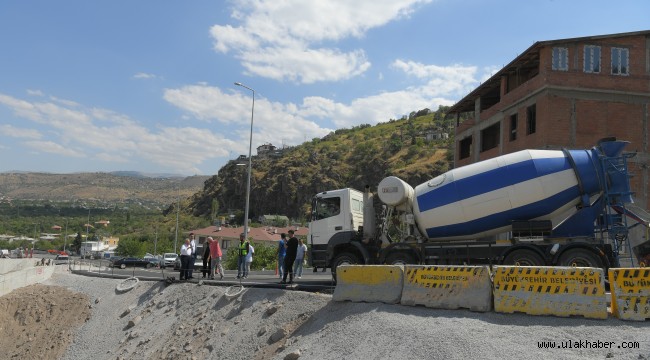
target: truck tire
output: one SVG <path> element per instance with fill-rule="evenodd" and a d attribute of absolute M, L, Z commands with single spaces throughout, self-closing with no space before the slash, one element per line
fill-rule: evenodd
<path fill-rule="evenodd" d="M 124 264 L 120 264 L 120 268 L 123 269 L 127 268 L 126 267 L 126 265 Z"/>
<path fill-rule="evenodd" d="M 544 259 L 537 253 L 532 250 L 528 249 L 516 249 L 511 252 L 507 255 L 503 261 L 503 265 L 531 266 L 542 266 L 546 265 Z"/>
<path fill-rule="evenodd" d="M 398 251 L 390 254 L 386 258 L 385 263 L 389 265 L 400 265 L 415 264 L 417 263 L 415 259 L 411 253 L 406 252 L 402 251 Z"/>
<path fill-rule="evenodd" d="M 357 255 L 347 252 L 343 252 L 336 256 L 333 260 L 331 264 L 331 270 L 333 281 L 336 284 L 336 268 L 341 265 L 350 265 L 359 264 L 360 260 Z"/>
<path fill-rule="evenodd" d="M 558 266 L 575 267 L 589 267 L 602 268 L 603 264 L 602 260 L 595 254 L 591 251 L 587 249 L 579 248 L 573 248 L 575 249 L 570 249 L 561 254 L 558 260 Z"/>

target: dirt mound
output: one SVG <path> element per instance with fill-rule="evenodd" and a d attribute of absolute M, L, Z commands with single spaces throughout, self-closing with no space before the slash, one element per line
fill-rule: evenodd
<path fill-rule="evenodd" d="M 78 327 L 90 318 L 90 307 L 89 299 L 85 294 L 75 293 L 62 287 L 37 284 L 18 289 L 0 298 L 0 358 L 7 359 L 55 359 L 61 357 L 71 342 Z"/>

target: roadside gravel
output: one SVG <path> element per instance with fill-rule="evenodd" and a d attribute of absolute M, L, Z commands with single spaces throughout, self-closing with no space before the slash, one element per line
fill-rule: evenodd
<path fill-rule="evenodd" d="M 442 310 L 375 303 L 334 302 L 329 295 L 270 289 L 246 289 L 237 297 L 226 296 L 228 288 L 184 283 L 167 286 L 162 282 L 141 282 L 131 291 L 116 292 L 120 280 L 87 277 L 71 274 L 56 273 L 46 284 L 62 286 L 87 295 L 90 300 L 91 316 L 77 331 L 62 360 L 99 359 L 431 359 L 539 359 L 543 358 L 574 359 L 650 359 L 650 322 L 628 322 L 615 319 L 597 320 L 514 314 L 478 313 L 462 310 Z M 539 349 L 538 342 L 570 342 L 574 348 L 564 349 Z M 599 342 L 613 342 L 613 348 L 584 348 L 584 345 Z M 619 348 L 625 342 L 636 342 L 641 347 L 635 349 Z"/>

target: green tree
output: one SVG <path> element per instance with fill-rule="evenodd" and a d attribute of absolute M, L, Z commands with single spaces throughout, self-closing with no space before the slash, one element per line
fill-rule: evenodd
<path fill-rule="evenodd" d="M 270 243 L 272 244 L 262 243 L 253 243 L 254 250 L 253 261 L 251 265 L 251 270 L 275 270 L 277 265 L 277 242 Z M 237 268 L 239 242 L 237 242 L 236 246 L 229 247 L 227 251 L 227 258 L 224 264 L 224 269 L 236 270 Z"/>
<path fill-rule="evenodd" d="M 80 232 L 78 232 L 73 242 L 73 250 L 77 252 L 78 253 L 80 252 L 82 241 L 82 236 Z"/>
<path fill-rule="evenodd" d="M 116 255 L 120 256 L 137 257 L 144 257 L 146 251 L 146 247 L 144 243 L 134 237 L 125 237 L 120 240 L 116 249 L 115 250 Z"/>

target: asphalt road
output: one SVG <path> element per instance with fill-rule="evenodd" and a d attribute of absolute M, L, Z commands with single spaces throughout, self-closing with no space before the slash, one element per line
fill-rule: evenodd
<path fill-rule="evenodd" d="M 223 279 L 210 280 L 203 277 L 199 267 L 193 274 L 193 279 L 185 281 L 196 283 L 200 281 L 206 285 L 241 285 L 247 287 L 253 287 L 287 289 L 305 291 L 333 291 L 334 287 L 331 273 L 328 268 L 325 272 L 320 269 L 315 273 L 312 268 L 305 268 L 300 279 L 294 277 L 294 284 L 290 285 L 279 283 L 281 279 L 276 275 L 274 270 L 252 271 L 246 279 L 237 279 L 237 270 L 225 270 Z M 122 278 L 137 277 L 142 280 L 170 280 L 174 278 L 173 282 L 180 282 L 179 272 L 170 267 L 164 268 L 153 268 L 133 267 L 124 269 L 107 267 L 107 260 L 82 260 L 78 258 L 73 258 L 69 268 L 75 272 L 95 276 L 102 276 Z"/>

